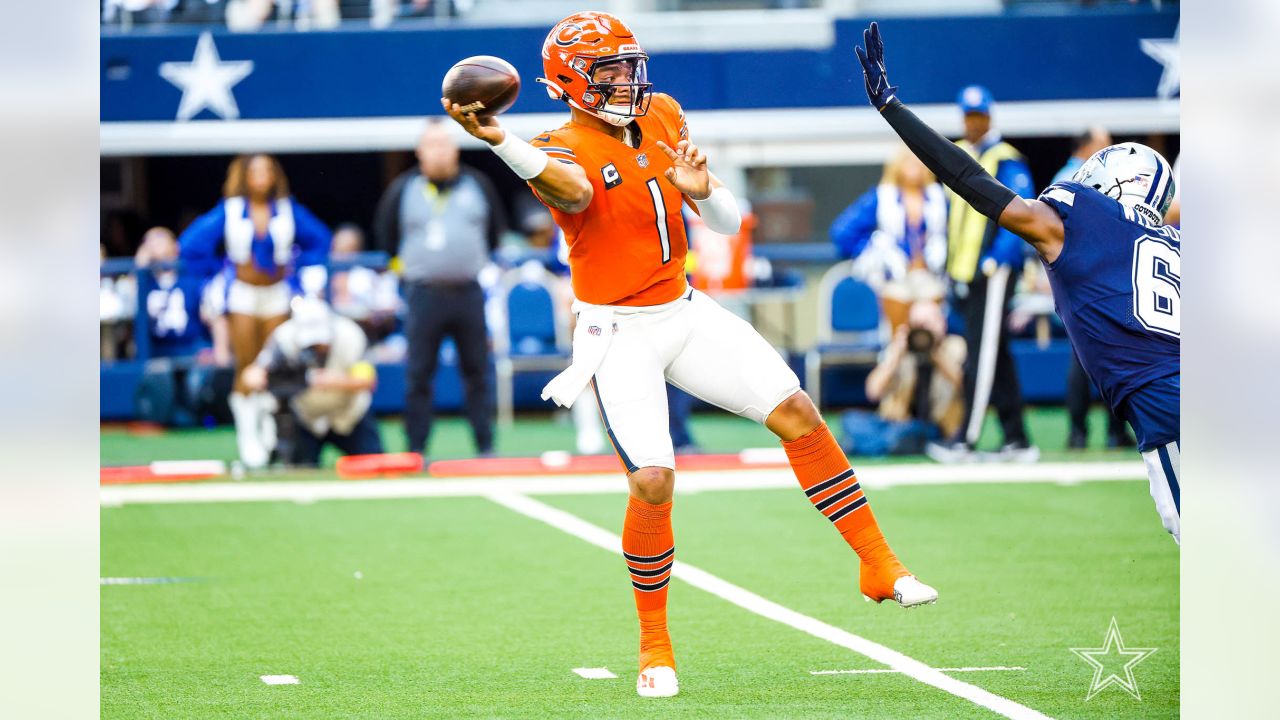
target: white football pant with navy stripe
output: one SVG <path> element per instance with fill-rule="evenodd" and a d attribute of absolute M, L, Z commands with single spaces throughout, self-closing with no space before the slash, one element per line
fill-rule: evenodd
<path fill-rule="evenodd" d="M 1176 441 L 1142 453 L 1147 469 L 1150 485 L 1150 491 L 1165 528 L 1180 545 L 1180 443 Z"/>
<path fill-rule="evenodd" d="M 799 390 L 799 379 L 782 357 L 751 325 L 700 292 L 689 288 L 681 298 L 668 304 L 644 307 L 614 306 L 615 333 L 593 381 L 606 431 L 629 473 L 647 465 L 674 469 L 674 450 L 669 432 L 666 381 L 700 399 L 761 424 L 780 403 Z"/>

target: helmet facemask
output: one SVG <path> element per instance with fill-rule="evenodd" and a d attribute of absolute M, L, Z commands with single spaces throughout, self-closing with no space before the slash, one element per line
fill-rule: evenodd
<path fill-rule="evenodd" d="M 587 89 L 582 95 L 583 110 L 608 123 L 617 126 L 625 126 L 634 119 L 646 115 L 652 97 L 650 91 L 652 84 L 647 79 L 647 55 L 641 52 L 595 60 L 581 73 L 587 77 Z"/>

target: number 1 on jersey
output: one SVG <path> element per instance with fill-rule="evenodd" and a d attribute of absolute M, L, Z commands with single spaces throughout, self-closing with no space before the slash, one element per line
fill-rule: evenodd
<path fill-rule="evenodd" d="M 646 182 L 652 199 L 656 216 L 656 223 L 661 247 L 662 263 L 667 263 L 671 258 L 669 231 L 667 224 L 667 213 L 661 189 L 657 178 L 651 178 Z"/>

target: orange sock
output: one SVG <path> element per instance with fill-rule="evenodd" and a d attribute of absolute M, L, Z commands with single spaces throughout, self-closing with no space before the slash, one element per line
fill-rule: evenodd
<path fill-rule="evenodd" d="M 810 501 L 832 523 L 865 564 L 877 566 L 887 563 L 890 574 L 895 577 L 908 574 L 889 547 L 880 530 L 866 498 L 845 455 L 824 423 L 809 433 L 795 440 L 782 443 L 794 472 Z"/>
<path fill-rule="evenodd" d="M 622 548 L 631 577 L 640 625 L 640 671 L 656 666 L 675 667 L 672 647 L 667 627 L 667 587 L 670 579 L 674 556 L 674 540 L 670 516 L 672 502 L 656 505 L 644 502 L 634 497 L 629 497 L 622 537 Z"/>

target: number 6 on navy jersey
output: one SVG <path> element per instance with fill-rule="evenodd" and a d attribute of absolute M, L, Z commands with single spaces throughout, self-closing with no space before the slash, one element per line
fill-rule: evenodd
<path fill-rule="evenodd" d="M 1135 243 L 1133 271 L 1133 312 L 1136 319 L 1149 330 L 1174 337 L 1180 337 L 1180 255 L 1178 250 L 1166 240 L 1145 234 Z"/>

